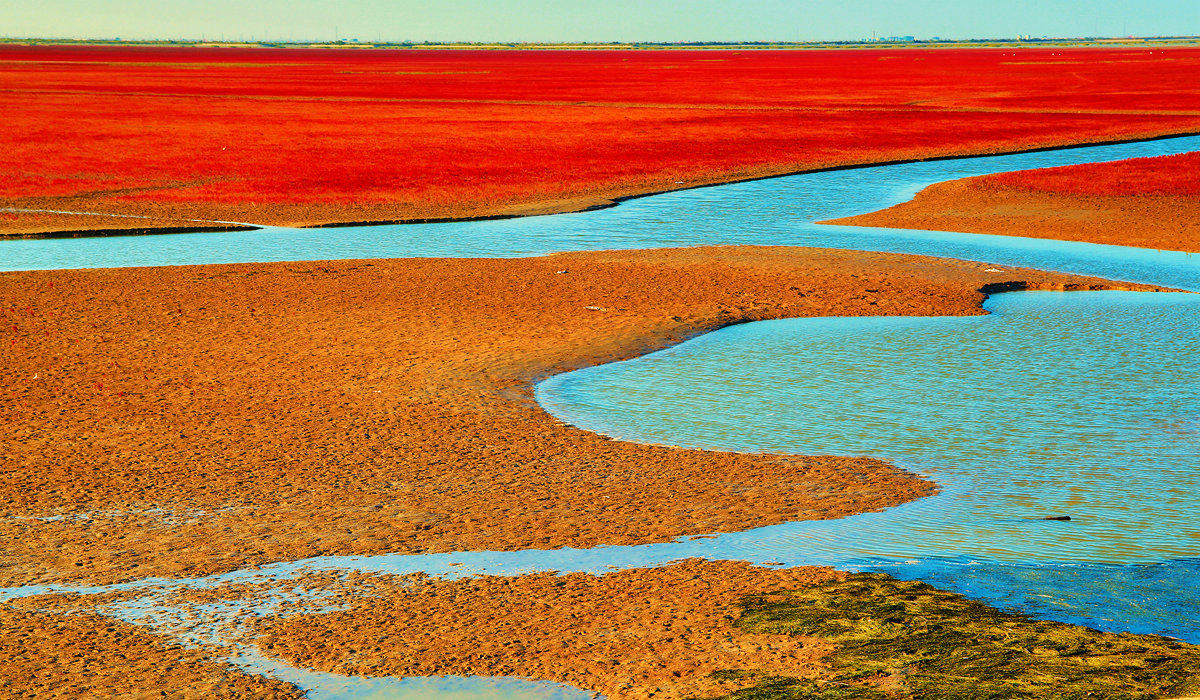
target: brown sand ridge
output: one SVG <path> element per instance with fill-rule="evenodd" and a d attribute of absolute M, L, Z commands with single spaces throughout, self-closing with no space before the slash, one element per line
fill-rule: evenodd
<path fill-rule="evenodd" d="M 258 227 L 216 222 L 166 218 L 144 218 L 133 216 L 116 216 L 46 212 L 4 212 L 0 209 L 0 239 L 35 239 L 143 235 L 167 233 L 187 233 L 213 231 L 254 230 Z"/>
<path fill-rule="evenodd" d="M 742 596 L 776 590 L 793 590 L 841 577 L 836 571 L 816 567 L 770 570 L 740 562 L 687 560 L 664 568 L 613 572 L 600 576 L 578 573 L 559 576 L 549 573 L 510 577 L 487 576 L 449 581 L 420 576 L 377 577 L 371 581 L 378 596 L 359 600 L 346 611 L 301 615 L 264 624 L 263 650 L 292 664 L 348 675 L 388 676 L 433 675 L 514 676 L 567 683 L 615 699 L 704 697 L 731 692 L 746 682 L 711 678 L 713 671 L 744 671 L 797 678 L 819 678 L 825 669 L 822 659 L 835 645 L 822 639 L 747 633 L 732 626 Z"/>
<path fill-rule="evenodd" d="M 235 204 L 186 208 L 157 202 L 106 203 L 103 213 L 94 211 L 97 207 L 91 197 L 31 197 L 9 203 L 25 208 L 10 211 L 0 208 L 0 239 L 38 239 L 242 230 L 253 230 L 261 226 L 329 228 L 370 224 L 421 223 L 443 221 L 506 218 L 578 212 L 614 206 L 619 198 L 676 189 L 664 187 L 648 192 L 628 187 L 614 188 L 569 198 L 544 197 L 497 204 L 464 204 L 458 203 L 409 205 L 402 208 L 378 204 Z M 750 173 L 706 180 L 701 184 L 717 184 L 780 174 L 780 169 L 759 168 Z M 243 224 L 225 222 L 252 222 Z"/>
<path fill-rule="evenodd" d="M 983 264 L 895 255 L 807 249 L 728 247 L 564 254 L 532 259 L 424 259 L 0 273 L 3 478 L 1 585 L 57 581 L 109 582 L 151 576 L 197 575 L 323 554 L 522 549 L 641 543 L 884 508 L 930 493 L 931 486 L 876 459 L 721 453 L 617 442 L 560 424 L 532 401 L 532 382 L 553 372 L 632 356 L 734 322 L 791 316 L 980 314 L 981 289 L 1111 287 L 1103 280 L 1027 270 L 987 273 Z"/>
<path fill-rule="evenodd" d="M 1008 235 L 1193 252 L 1200 252 L 1200 201 L 1193 197 L 1175 196 L 1094 196 L 1038 192 L 989 184 L 985 188 L 970 178 L 934 184 L 919 192 L 913 200 L 876 212 L 822 222 L 834 224 Z"/>

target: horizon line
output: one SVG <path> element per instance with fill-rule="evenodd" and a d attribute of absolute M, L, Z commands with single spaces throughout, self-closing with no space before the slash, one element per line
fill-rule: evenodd
<path fill-rule="evenodd" d="M 710 41 L 698 40 L 652 41 L 462 41 L 406 40 L 369 41 L 356 38 L 316 39 L 259 39 L 254 37 L 230 39 L 202 37 L 198 38 L 153 38 L 127 39 L 120 37 L 0 37 L 0 44 L 145 45 L 171 45 L 209 47 L 239 47 L 390 48 L 453 47 L 473 48 L 484 47 L 512 48 L 627 47 L 631 48 L 660 47 L 716 48 L 733 47 L 794 47 L 798 48 L 840 46 L 939 46 L 982 43 L 1032 45 L 1067 42 L 1108 44 L 1133 43 L 1200 43 L 1200 35 L 1051 36 L 981 37 L 959 38 L 938 37 L 918 38 L 909 35 L 889 36 L 874 38 L 797 41 L 779 40 Z"/>

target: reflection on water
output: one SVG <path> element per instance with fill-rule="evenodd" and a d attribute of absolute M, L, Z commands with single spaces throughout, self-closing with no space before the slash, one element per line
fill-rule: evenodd
<path fill-rule="evenodd" d="M 1020 611 L 1035 617 L 1083 625 L 1104 631 L 1169 635 L 1193 643 L 1200 643 L 1196 583 L 1200 578 L 1200 559 L 1191 558 L 1143 565 L 1065 564 L 1020 564 L 939 560 L 878 564 L 868 567 L 907 580 L 920 580 L 937 587 L 956 591 L 1003 608 Z"/>
<path fill-rule="evenodd" d="M 428 677 L 349 677 L 336 674 L 298 668 L 251 653 L 232 659 L 236 664 L 254 673 L 263 674 L 308 690 L 304 696 L 310 700 L 424 700 L 434 697 L 444 700 L 511 700 L 518 697 L 524 700 L 593 700 L 600 697 L 597 693 L 582 690 L 564 684 L 499 677 L 462 677 L 450 676 Z"/>

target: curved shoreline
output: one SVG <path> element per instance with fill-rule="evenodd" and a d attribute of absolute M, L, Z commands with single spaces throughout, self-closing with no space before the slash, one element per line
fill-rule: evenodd
<path fill-rule="evenodd" d="M 981 184 L 979 176 L 939 182 L 924 188 L 908 201 L 869 213 L 817 222 L 824 224 L 997 235 L 1136 247 L 1144 249 L 1200 253 L 1200 202 L 1196 198 L 1177 196 L 1123 196 L 1101 197 L 1031 191 Z"/>
<path fill-rule="evenodd" d="M 1124 144 L 1159 141 L 1200 135 L 1200 131 L 1184 131 L 1145 137 L 1091 141 L 1074 141 L 1063 144 L 1011 149 L 989 150 L 971 153 L 895 159 L 804 168 L 761 175 L 734 177 L 674 188 L 609 195 L 584 195 L 574 198 L 536 200 L 502 206 L 498 212 L 466 216 L 424 217 L 366 220 L 333 221 L 278 227 L 312 229 L 391 225 L 454 223 L 477 221 L 502 220 L 559 214 L 579 213 L 616 207 L 624 202 L 668 193 L 817 173 L 863 169 L 896 165 L 1035 153 Z M 24 233 L 6 233 L 0 230 L 0 241 L 11 240 L 97 237 L 227 231 L 246 231 L 277 225 L 240 222 L 229 227 L 139 227 L 135 229 L 81 229 Z M 98 216 L 129 217 L 128 213 L 110 214 L 95 212 L 79 212 L 83 214 Z M 513 213 L 505 210 L 523 210 Z"/>
<path fill-rule="evenodd" d="M 0 530 L 13 543 L 4 577 L 9 583 L 129 580 L 154 575 L 198 575 L 320 555 L 572 547 L 649 542 L 809 518 L 828 518 L 885 507 L 928 493 L 932 486 L 877 460 L 720 453 L 619 443 L 563 426 L 533 403 L 533 380 L 544 375 L 635 356 L 732 323 L 790 316 L 979 314 L 985 285 L 1006 283 L 1023 288 L 1162 288 L 1029 270 L 988 273 L 986 265 L 908 256 L 808 249 L 726 247 L 566 254 L 520 259 L 421 259 L 4 273 L 0 285 L 17 311 L 4 319 L 15 328 L 1 374 L 16 391 L 2 435 L 18 449 L 6 470 L 9 513 Z M 179 280 L 164 289 L 164 274 Z"/>
<path fill-rule="evenodd" d="M 752 314 L 747 314 L 745 306 L 737 307 L 744 302 L 732 298 L 731 303 L 723 305 L 727 313 L 721 314 L 721 306 L 715 307 L 719 310 L 712 318 L 700 319 L 710 325 L 693 327 L 689 330 L 685 329 L 683 324 L 677 327 L 661 318 L 657 321 L 672 327 L 668 330 L 664 331 L 662 326 L 654 326 L 644 333 L 638 334 L 629 339 L 631 344 L 626 346 L 611 347 L 611 345 L 601 349 L 601 352 L 573 361 L 591 364 L 621 359 L 681 341 L 681 340 L 708 332 L 717 328 L 748 321 L 757 320 Z M 345 274 L 353 270 L 352 264 L 362 261 L 340 261 L 333 263 L 323 263 L 319 262 L 305 263 L 283 263 L 270 266 L 248 265 L 213 266 L 182 268 L 157 268 L 155 273 L 146 272 L 146 274 L 156 274 L 160 276 L 159 284 L 161 284 L 161 275 L 167 275 L 178 276 L 174 283 L 201 285 L 206 278 L 211 279 L 224 276 L 234 278 L 244 275 L 247 288 L 260 283 L 269 283 L 273 275 L 277 277 L 283 276 L 282 269 L 293 275 L 302 275 L 317 276 L 335 274 Z M 218 530 L 223 527 L 226 533 L 232 527 L 237 532 L 237 523 L 231 524 L 228 518 L 230 514 L 206 509 L 202 506 L 198 511 L 189 514 L 185 508 L 175 513 L 168 512 L 159 522 L 149 521 L 147 528 L 152 536 L 157 536 L 153 531 L 157 529 L 174 527 L 178 529 L 186 529 L 187 524 L 180 525 L 167 522 L 173 518 L 177 521 L 185 521 L 189 518 L 197 518 L 202 521 L 206 519 L 216 523 Z M 1013 275 L 1019 276 L 1027 271 L 1006 269 L 1005 281 L 995 282 L 990 281 L 991 275 L 985 277 L 988 281 L 976 288 L 979 294 L 983 295 L 1018 289 L 1030 289 L 1029 283 L 1020 279 L 1012 279 Z M 505 385 L 495 394 L 500 400 L 519 403 L 527 402 L 531 398 L 530 393 L 531 383 L 522 384 L 518 383 Z M 262 383 L 271 381 L 273 376 L 269 375 L 257 377 L 255 382 L 246 382 L 241 385 L 230 385 L 226 387 L 210 387 L 214 391 L 225 391 L 227 396 L 236 395 L 238 388 L 242 389 L 250 399 L 256 399 L 255 395 Z M 80 306 L 76 309 L 82 314 L 91 314 L 93 324 L 97 320 L 101 321 L 100 336 L 103 344 L 105 331 L 114 331 L 112 326 L 105 323 L 106 315 L 111 312 L 102 301 L 90 308 Z M 547 256 L 543 259 L 548 261 L 543 272 L 558 274 L 558 262 L 588 256 L 602 258 L 604 254 L 573 254 Z M 330 303 L 329 289 L 325 288 L 323 293 L 320 285 L 312 285 L 308 292 L 316 292 L 311 294 L 291 295 L 304 298 L 311 298 L 317 305 Z M 56 289 L 62 286 L 62 278 L 58 273 L 64 271 L 48 271 L 43 273 L 21 273 L 34 280 L 56 283 Z M 231 324 L 243 324 L 252 326 L 256 321 L 257 309 L 249 307 L 249 314 L 232 313 L 226 320 Z M 620 313 L 627 311 L 619 306 L 602 306 L 603 311 L 597 310 L 593 312 L 589 305 L 582 307 L 586 311 L 579 311 L 577 307 L 574 313 L 586 316 L 594 317 L 599 314 Z M 111 522 L 104 522 L 106 516 L 101 513 L 97 518 L 94 513 L 88 517 L 89 527 L 103 531 L 113 529 Z M 426 533 L 443 525 L 434 519 L 419 517 L 414 521 L 416 529 Z M 231 335 L 227 333 L 219 334 L 218 341 L 222 342 L 252 344 L 247 342 L 245 334 L 236 332 Z M 120 302 L 114 300 L 113 305 L 130 301 L 129 287 L 111 286 L 107 289 L 117 289 L 114 299 L 120 299 Z M 631 251 L 627 253 L 612 253 L 607 255 L 611 257 L 635 259 L 639 253 L 654 255 L 652 251 Z M 181 323 L 190 322 L 196 315 L 190 306 L 185 314 L 181 306 L 177 320 Z M 348 342 L 355 346 L 354 340 L 343 336 L 336 338 L 337 342 L 331 345 L 327 349 L 329 353 L 337 352 L 343 342 Z M 868 313 L 874 309 L 873 303 L 882 299 L 878 297 L 865 306 L 863 301 L 855 302 L 855 308 L 863 307 Z M 295 398 L 299 400 L 312 400 L 314 395 L 307 390 L 311 387 L 305 387 L 305 391 L 299 393 Z M 324 385 L 325 390 L 335 394 L 346 387 L 336 384 Z M 343 520 L 323 523 L 326 527 L 337 528 L 347 525 L 347 520 Z M 868 283 L 865 281 L 857 283 L 860 288 L 859 292 L 871 292 L 867 287 L 875 286 L 875 282 Z M 1095 282 L 1085 283 L 1044 282 L 1048 284 L 1056 284 L 1058 288 L 1066 288 L 1070 284 L 1099 284 Z M 571 362 L 565 362 L 546 371 L 551 372 L 562 371 L 563 367 L 570 369 Z M 193 396 L 205 393 L 196 386 L 205 382 L 189 382 L 193 387 Z M 461 411 L 462 405 L 449 405 L 443 408 L 448 412 Z M 1058 277 L 1062 278 L 1075 276 L 1063 275 L 1056 273 L 1035 273 L 1048 277 Z M 286 308 L 268 309 L 266 313 L 279 313 L 287 316 Z M 309 316 L 303 316 L 297 320 L 293 315 L 292 319 L 302 324 L 314 320 Z M 520 378 L 522 382 L 529 382 L 528 370 L 524 375 L 517 373 L 511 376 Z M 0 285 L 4 285 L 4 278 L 12 279 L 14 273 L 2 273 L 0 277 Z M 131 523 L 131 530 L 137 530 L 141 527 L 146 526 L 146 522 Z M 484 408 L 492 417 L 496 415 L 495 410 L 499 406 L 489 406 Z M 568 270 L 567 275 L 579 273 L 573 264 L 567 264 Z M 481 368 L 485 373 L 495 368 L 495 363 L 490 363 Z M 872 254 L 857 254 L 845 253 L 846 257 L 860 256 L 868 259 Z M 389 351 L 373 346 L 372 353 L 385 354 Z M 313 352 L 313 348 L 291 348 L 299 354 L 306 351 Z M 646 575 L 647 579 L 657 582 L 659 575 L 651 573 Z M 139 301 L 139 290 L 133 290 L 132 298 L 135 303 Z M 109 386 L 108 399 L 114 403 L 118 403 L 112 396 L 113 386 Z M 98 619 L 89 623 L 103 627 L 105 623 L 103 619 Z M 289 299 L 294 308 L 300 304 L 301 298 Z M 89 332 L 84 323 L 85 333 L 98 333 L 94 324 Z M 752 252 L 763 253 L 770 253 L 770 249 L 753 249 Z M 92 273 L 101 276 L 107 275 L 110 271 L 96 271 Z M 1130 288 L 1132 285 L 1121 285 L 1117 284 L 1110 288 Z M 315 502 L 319 506 L 322 499 L 309 499 L 308 504 Z M 295 523 L 276 522 L 269 525 L 290 525 Z M 67 513 L 65 519 L 68 520 L 79 513 Z M 109 541 L 109 545 L 127 548 L 129 545 L 120 545 Z M 714 254 L 713 259 L 719 262 L 724 256 Z M 357 375 L 350 377 L 351 383 L 359 381 Z M 1140 284 L 1139 288 L 1151 289 L 1160 289 Z M 442 387 L 424 387 L 425 390 L 438 390 Z M 169 651 L 164 658 L 171 659 L 174 653 Z M 288 348 L 275 348 L 282 353 L 288 352 Z M 726 252 L 739 249 L 724 248 L 719 251 Z M 707 251 L 692 249 L 692 253 L 704 253 Z M 118 335 L 123 331 L 119 325 L 115 330 Z M 193 272 L 198 277 L 192 278 L 185 276 Z M 197 297 L 203 300 L 206 296 L 197 292 Z M 641 345 L 634 348 L 634 341 L 641 341 Z M 102 378 L 99 393 L 104 393 Z M 45 311 L 44 307 L 38 306 L 37 312 Z M 954 284 L 947 284 L 945 289 L 953 288 Z M 119 515 L 108 520 L 121 520 Z M 82 273 L 74 279 L 88 275 L 88 273 Z M 375 265 L 379 265 L 381 261 L 370 261 Z M 317 323 L 318 330 L 322 330 L 321 323 Z M 221 537 L 225 536 L 219 532 L 214 536 Z M 172 313 L 165 304 L 166 313 Z M 813 254 L 818 255 L 825 251 L 817 251 Z M 973 265 L 978 270 L 983 265 Z M 969 262 L 960 265 L 973 266 Z M 192 503 L 185 503 L 186 507 L 191 507 Z M 55 554 L 61 554 L 61 546 Z M 92 302 L 99 297 L 91 296 Z M 908 258 L 912 260 L 923 261 L 917 258 Z M 929 303 L 938 303 L 936 298 Z M 222 384 L 221 380 L 217 379 L 216 384 Z M 328 514 L 327 510 L 317 515 Z M 708 253 L 719 249 L 708 249 Z M 680 323 L 680 319 L 675 319 L 674 323 Z M 188 449 L 185 442 L 182 449 Z M 74 278 L 71 274 L 64 278 Z M 129 419 L 128 414 L 121 418 Z M 245 289 L 241 291 L 254 291 L 251 289 Z M 853 167 L 871 167 L 865 165 Z M 273 268 L 264 270 L 264 266 Z M 946 303 L 947 299 L 943 299 L 941 303 Z M 188 428 L 188 432 L 192 433 L 192 428 Z M 367 340 L 367 345 L 374 341 Z M 320 386 L 315 392 L 320 393 Z M 429 515 L 428 510 L 422 515 Z M 300 309 L 302 315 L 306 310 Z M 120 524 L 116 528 L 120 532 Z M 740 279 L 740 274 L 734 277 Z M 589 353 L 595 350 L 589 348 Z M 534 377 L 543 375 L 533 374 Z M 34 317 L 32 311 L 29 316 Z M 202 317 L 201 322 L 207 320 Z M 211 378 L 208 383 L 213 384 Z M 186 540 L 183 545 L 188 546 Z M 352 364 L 346 366 L 353 368 Z M 84 436 L 84 441 L 89 438 Z M 949 277 L 944 281 L 950 281 Z M 883 297 L 889 297 L 886 293 Z M 373 266 L 368 263 L 367 267 Z M 60 400 L 59 406 L 63 405 Z M 689 318 L 689 322 L 694 320 Z M 120 411 L 119 407 L 115 410 Z"/>
<path fill-rule="evenodd" d="M 1191 525 L 1184 514 L 1200 501 L 1187 492 L 1190 464 L 1172 449 L 1192 436 L 1188 407 L 1200 393 L 1194 383 L 1175 373 L 1176 363 L 1199 347 L 1191 338 L 1200 325 L 1198 295 L 1107 292 L 1072 294 L 1034 292 L 993 296 L 983 305 L 989 317 L 935 317 L 803 318 L 740 325 L 653 355 L 556 376 L 539 385 L 538 402 L 564 422 L 617 439 L 707 449 L 873 455 L 937 482 L 940 494 L 886 512 L 847 521 L 808 522 L 770 538 L 774 557 L 786 562 L 870 567 L 874 561 L 989 561 L 1035 565 L 1077 562 L 1148 564 L 1188 556 Z M 1159 512 L 1134 506 L 1141 494 L 1158 490 L 1178 494 L 1175 507 Z M 1156 629 L 1200 643 L 1200 627 L 1176 617 Z M 711 550 L 729 558 L 755 554 L 746 541 L 729 537 L 729 545 Z M 1131 613 L 1090 615 L 1093 620 L 1122 619 L 1127 629 L 1143 618 Z M 1170 598 L 1192 602 L 1196 591 L 1181 585 Z M 1182 428 L 1162 434 L 1140 430 L 1143 425 L 1175 425 Z M 1029 523 L 1056 520 L 1076 521 L 1059 529 Z M 1173 607 L 1165 603 L 1152 609 L 1165 621 Z M 1017 285 L 1000 283 L 989 292 L 1018 291 Z M 1153 487 L 1137 485 L 1144 474 L 1157 478 Z"/>

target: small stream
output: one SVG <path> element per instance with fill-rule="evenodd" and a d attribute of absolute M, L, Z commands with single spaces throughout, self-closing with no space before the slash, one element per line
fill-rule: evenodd
<path fill-rule="evenodd" d="M 524 257 L 560 251 L 653 248 L 723 244 L 785 245 L 922 254 L 1144 281 L 1182 288 L 1194 288 L 1200 278 L 1200 255 L 1012 237 L 817 225 L 813 222 L 877 210 L 910 199 L 917 191 L 934 182 L 996 172 L 1179 153 L 1200 150 L 1200 136 L 1114 145 L 823 172 L 677 191 L 630 200 L 611 208 L 583 213 L 471 222 L 316 229 L 264 228 L 256 231 L 3 241 L 0 247 L 0 270 L 181 265 L 337 259 L 417 257 Z"/>
<path fill-rule="evenodd" d="M 941 494 L 893 509 L 834 521 L 806 521 L 707 538 L 631 547 L 318 558 L 193 580 L 150 580 L 105 587 L 34 586 L 0 590 L 0 600 L 48 592 L 122 593 L 104 612 L 192 642 L 221 644 L 242 667 L 309 688 L 311 698 L 586 698 L 594 694 L 558 684 L 507 679 L 355 679 L 288 667 L 261 657 L 242 621 L 255 615 L 330 609 L 329 592 L 301 590 L 291 582 L 309 572 L 426 573 L 451 577 L 553 570 L 593 572 L 655 565 L 690 556 L 887 571 L 1041 617 L 1117 631 L 1153 632 L 1200 643 L 1200 375 L 1200 295 L 1037 292 L 998 295 L 987 303 L 990 316 L 963 318 L 839 318 L 772 321 L 727 328 L 646 357 L 552 377 L 537 387 L 538 401 L 564 422 L 624 439 L 718 449 L 881 456 L 937 481 Z M 1200 256 L 1090 244 L 966 234 L 815 225 L 814 221 L 871 211 L 898 203 L 932 182 L 985 173 L 1200 150 L 1200 136 L 1129 144 L 826 172 L 687 190 L 627 201 L 614 208 L 578 214 L 480 222 L 331 229 L 285 229 L 129 237 L 6 241 L 0 244 L 0 270 L 396 257 L 518 257 L 557 251 L 726 244 L 811 246 L 913 253 L 1074 272 L 1200 291 Z M 222 590 L 232 585 L 257 585 L 259 593 L 194 604 L 177 595 L 182 591 Z"/>

